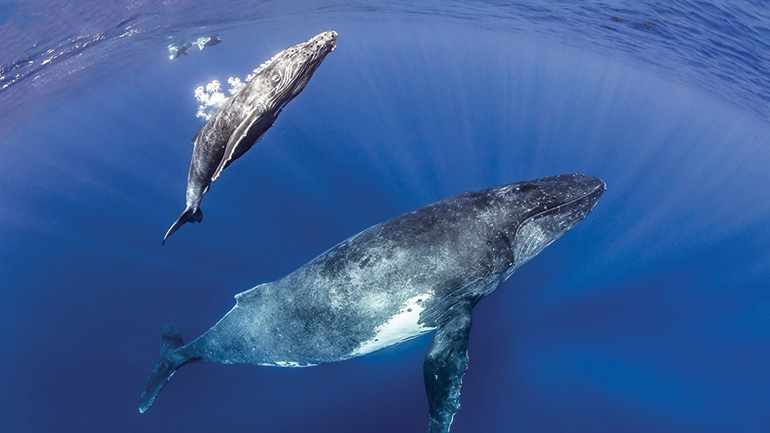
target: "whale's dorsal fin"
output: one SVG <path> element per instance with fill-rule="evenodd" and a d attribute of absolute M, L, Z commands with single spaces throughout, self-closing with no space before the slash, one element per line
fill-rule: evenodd
<path fill-rule="evenodd" d="M 463 301 L 451 307 L 444 315 L 445 319 L 437 330 L 424 362 L 423 370 L 430 411 L 430 433 L 441 433 L 448 432 L 454 415 L 460 408 L 459 400 L 462 378 L 467 369 L 469 361 L 467 353 L 467 347 L 471 324 L 471 313 L 472 305 L 471 301 Z"/>
<path fill-rule="evenodd" d="M 194 137 L 191 142 L 193 145 L 195 144 L 199 136 L 200 135 L 203 128 L 202 128 L 198 130 L 198 131 Z"/>
<path fill-rule="evenodd" d="M 255 114 L 246 118 L 236 129 L 230 137 L 226 145 L 223 157 L 218 167 L 212 176 L 211 181 L 215 181 L 223 170 L 233 161 L 237 159 L 245 153 L 267 129 L 271 127 L 275 120 L 277 115 L 263 114 L 259 115 Z"/>

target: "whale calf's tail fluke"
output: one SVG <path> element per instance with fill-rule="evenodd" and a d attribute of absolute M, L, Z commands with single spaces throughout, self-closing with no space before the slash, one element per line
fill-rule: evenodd
<path fill-rule="evenodd" d="M 181 350 L 184 345 L 181 335 L 177 326 L 173 324 L 169 324 L 164 327 L 160 341 L 160 359 L 147 380 L 145 388 L 140 399 L 139 409 L 140 413 L 144 413 L 152 404 L 156 396 L 165 385 L 178 368 L 187 363 L 194 360 L 185 354 Z"/>
<path fill-rule="evenodd" d="M 200 208 L 194 210 L 188 207 L 171 226 L 165 235 L 163 239 L 162 244 L 164 244 L 168 237 L 169 237 L 174 233 L 184 224 L 188 222 L 201 222 L 203 217 L 202 212 Z"/>

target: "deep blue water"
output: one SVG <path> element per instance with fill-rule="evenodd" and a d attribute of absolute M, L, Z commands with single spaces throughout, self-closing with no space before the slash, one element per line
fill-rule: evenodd
<path fill-rule="evenodd" d="M 20 77 L 0 93 L 0 201 L 0 432 L 184 431 L 345 432 L 425 432 L 428 418 L 421 363 L 431 338 L 425 337 L 354 360 L 304 369 L 194 364 L 181 368 L 145 415 L 137 412 L 138 397 L 157 358 L 158 337 L 164 324 L 175 321 L 188 341 L 199 336 L 233 306 L 233 294 L 284 276 L 334 244 L 378 222 L 460 192 L 561 173 L 579 172 L 601 177 L 609 188 L 588 218 L 521 269 L 475 309 L 469 351 L 471 362 L 452 432 L 761 432 L 770 430 L 770 223 L 767 12 L 763 2 L 611 2 L 600 4 L 545 1 L 511 5 L 457 1 L 416 6 L 409 3 L 228 3 L 220 7 L 189 2 L 139 2 L 88 9 L 12 4 L 0 6 L 0 28 L 8 42 L 0 57 L 6 76 Z M 338 46 L 261 141 L 217 180 L 203 202 L 204 223 L 185 226 L 161 248 L 160 239 L 182 209 L 192 139 L 201 124 L 192 90 L 212 80 L 244 75 L 280 50 L 329 28 L 339 32 Z M 223 43 L 169 62 L 165 46 L 170 42 L 221 33 Z M 95 44 L 76 47 L 78 35 Z"/>

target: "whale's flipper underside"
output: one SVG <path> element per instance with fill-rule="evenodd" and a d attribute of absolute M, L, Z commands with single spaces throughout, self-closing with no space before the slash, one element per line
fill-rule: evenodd
<path fill-rule="evenodd" d="M 471 301 L 455 304 L 447 313 L 444 323 L 439 326 L 425 358 L 423 371 L 430 411 L 430 433 L 448 433 L 455 413 L 460 409 L 459 399 L 462 379 L 468 367 L 469 359 L 467 353 L 467 348 L 471 324 Z"/>
<path fill-rule="evenodd" d="M 263 133 L 272 126 L 281 110 L 274 115 L 266 114 L 253 114 L 245 119 L 232 134 L 226 145 L 225 153 L 221 161 L 211 179 L 212 182 L 216 180 L 224 169 L 250 149 L 250 148 Z"/>

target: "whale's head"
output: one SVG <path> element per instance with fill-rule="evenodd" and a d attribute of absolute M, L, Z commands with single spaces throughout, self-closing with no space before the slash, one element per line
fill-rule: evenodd
<path fill-rule="evenodd" d="M 552 177 L 517 183 L 500 188 L 510 215 L 507 230 L 514 261 L 511 272 L 520 267 L 585 218 L 591 211 L 607 188 L 605 183 L 599 178 L 576 174 L 566 174 Z"/>
<path fill-rule="evenodd" d="M 268 109 L 279 110 L 302 91 L 316 70 L 328 54 L 336 48 L 337 31 L 326 31 L 315 36 L 307 41 L 285 49 L 276 55 L 256 71 L 256 75 L 253 79 L 258 81 L 260 88 L 267 91 L 269 96 L 266 102 Z"/>

